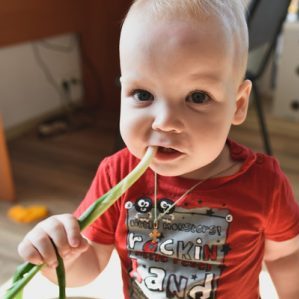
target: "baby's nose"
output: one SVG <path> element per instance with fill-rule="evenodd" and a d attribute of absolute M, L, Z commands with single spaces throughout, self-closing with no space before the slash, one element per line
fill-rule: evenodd
<path fill-rule="evenodd" d="M 155 114 L 154 120 L 152 124 L 152 129 L 155 130 L 159 131 L 168 132 L 180 133 L 183 129 L 183 118 L 181 109 L 178 107 L 167 104 L 162 104 L 157 107 Z"/>

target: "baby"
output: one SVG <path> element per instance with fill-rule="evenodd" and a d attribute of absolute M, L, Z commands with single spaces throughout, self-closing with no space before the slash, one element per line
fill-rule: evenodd
<path fill-rule="evenodd" d="M 120 40 L 121 86 L 121 106 L 120 129 L 126 148 L 103 160 L 84 200 L 73 215 L 69 214 L 53 216 L 43 221 L 30 231 L 19 246 L 19 253 L 26 260 L 36 264 L 46 263 L 42 273 L 55 282 L 56 255 L 51 240 L 55 243 L 65 262 L 68 287 L 82 285 L 94 279 L 106 267 L 114 247 L 120 256 L 125 298 L 176 298 L 259 299 L 259 274 L 264 260 L 281 298 L 299 299 L 299 208 L 295 200 L 289 183 L 275 159 L 262 154 L 258 154 L 228 138 L 231 125 L 238 125 L 245 121 L 252 82 L 244 80 L 248 51 L 248 36 L 243 3 L 239 0 L 137 0 L 132 5 L 123 24 Z M 157 147 L 157 152 L 148 170 L 112 207 L 81 234 L 76 218 L 94 201 L 128 174 L 137 164 L 149 146 Z"/>

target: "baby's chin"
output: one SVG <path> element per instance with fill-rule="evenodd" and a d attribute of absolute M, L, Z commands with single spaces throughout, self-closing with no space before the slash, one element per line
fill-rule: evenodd
<path fill-rule="evenodd" d="M 188 175 L 188 172 L 185 171 L 177 168 L 178 167 L 172 166 L 163 166 L 155 164 L 151 164 L 150 167 L 151 170 L 161 176 L 172 177 L 184 177 Z"/>

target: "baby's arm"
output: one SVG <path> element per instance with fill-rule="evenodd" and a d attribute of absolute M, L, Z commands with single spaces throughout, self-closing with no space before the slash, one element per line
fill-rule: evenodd
<path fill-rule="evenodd" d="M 299 299 L 299 285 L 298 281 L 299 275 L 299 235 L 294 238 L 287 241 L 281 242 L 277 242 L 269 240 L 266 240 L 265 247 L 265 262 L 275 286 L 280 299 Z"/>
<path fill-rule="evenodd" d="M 57 261 L 55 251 L 52 242 L 56 245 L 59 253 L 64 261 L 66 273 L 66 282 L 67 286 L 71 287 L 83 285 L 93 280 L 105 267 L 108 262 L 114 247 L 111 245 L 103 245 L 94 243 L 84 238 L 81 234 L 77 219 L 72 214 L 64 214 L 50 217 L 36 225 L 25 237 L 18 247 L 18 252 L 23 259 L 34 264 L 46 264 L 47 266 L 42 268 L 42 273 L 51 281 L 56 282 L 56 273 L 55 269 L 57 265 Z"/>

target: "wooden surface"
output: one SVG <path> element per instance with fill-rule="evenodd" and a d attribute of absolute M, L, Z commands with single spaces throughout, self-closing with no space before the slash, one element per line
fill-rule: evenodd
<path fill-rule="evenodd" d="M 35 132 L 31 132 L 9 143 L 9 148 L 12 159 L 12 165 L 16 183 L 17 196 L 21 204 L 41 203 L 46 205 L 53 214 L 73 211 L 86 192 L 100 160 L 105 156 L 111 154 L 114 150 L 115 141 L 118 124 L 118 115 L 103 112 L 93 116 L 94 123 L 89 127 L 51 138 L 39 139 Z M 297 199 L 299 199 L 299 124 L 281 120 L 272 117 L 268 119 L 275 156 L 279 159 L 283 168 L 293 184 Z M 17 224 L 6 218 L 6 213 L 11 204 L 4 202 L 0 202 L 0 284 L 7 280 L 13 273 L 17 264 L 21 262 L 17 254 L 17 245 L 27 231 L 31 228 L 33 224 Z M 250 113 L 248 119 L 242 127 L 233 128 L 232 135 L 235 139 L 257 150 L 262 150 L 262 145 L 254 111 Z"/>
<path fill-rule="evenodd" d="M 107 1 L 91 0 L 87 1 L 79 0 L 28 0 L 24 1 L 16 0 L 0 0 L 0 47 L 8 46 L 67 33 L 78 33 L 80 37 L 80 41 L 82 57 L 82 65 L 83 81 L 85 92 L 85 101 L 92 105 L 103 107 L 117 112 L 119 105 L 119 88 L 117 85 L 117 81 L 120 76 L 118 46 L 121 23 L 132 0 L 111 0 Z"/>
<path fill-rule="evenodd" d="M 119 101 L 120 91 L 117 82 L 120 76 L 118 47 L 119 37 L 122 21 L 129 6 L 132 0 L 113 0 L 105 1 L 91 0 L 83 2 L 81 11 L 83 21 L 81 26 L 82 30 L 81 42 L 82 48 L 82 64 L 83 76 L 85 87 L 85 99 L 88 103 L 95 104 L 103 108 L 113 110 L 117 112 L 119 109 Z"/>
<path fill-rule="evenodd" d="M 31 41 L 42 38 L 69 32 L 78 32 L 80 28 L 80 7 L 81 1 L 77 0 L 66 0 L 62 1 L 58 0 L 28 0 L 24 1 L 14 0 L 2 0 L 0 3 L 0 46 L 7 46 L 13 44 Z"/>
<path fill-rule="evenodd" d="M 0 187 L 0 201 L 3 200 L 7 200 L 14 201 L 16 198 L 14 183 L 12 176 L 11 166 L 10 159 L 7 147 L 6 137 L 4 131 L 2 119 L 2 117 L 0 114 Z"/>
<path fill-rule="evenodd" d="M 79 130 L 70 130 L 68 133 L 49 138 L 39 139 L 35 131 L 30 132 L 8 144 L 12 162 L 13 174 L 15 179 L 18 202 L 24 205 L 37 204 L 44 204 L 48 207 L 51 214 L 67 212 L 72 212 L 85 194 L 89 186 L 101 159 L 113 152 L 118 123 L 118 115 L 104 113 L 96 116 L 89 112 L 90 126 Z M 17 253 L 17 245 L 33 224 L 22 224 L 14 223 L 6 217 L 7 210 L 11 207 L 10 203 L 0 201 L 0 285 L 12 275 L 16 267 L 21 261 Z M 80 118 L 75 125 L 80 126 Z M 84 117 L 82 123 L 87 121 Z"/>

